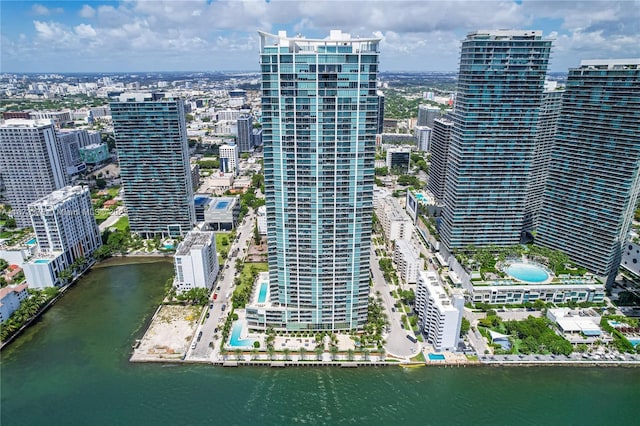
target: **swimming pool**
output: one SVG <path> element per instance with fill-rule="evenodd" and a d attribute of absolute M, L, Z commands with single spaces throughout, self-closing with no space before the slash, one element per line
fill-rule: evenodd
<path fill-rule="evenodd" d="M 34 261 L 35 264 L 47 264 L 51 261 L 47 259 L 39 259 Z"/>
<path fill-rule="evenodd" d="M 636 346 L 640 345 L 640 338 L 629 338 L 627 339 L 634 347 L 638 347 Z"/>
<path fill-rule="evenodd" d="M 172 244 L 164 244 L 164 246 L 163 247 L 168 250 L 172 250 L 174 249 L 174 245 Z"/>
<path fill-rule="evenodd" d="M 415 193 L 415 197 L 418 201 L 422 202 L 426 201 L 426 198 L 423 194 L 419 193 Z"/>
<path fill-rule="evenodd" d="M 215 205 L 215 209 L 226 209 L 230 202 L 228 201 L 220 201 Z"/>
<path fill-rule="evenodd" d="M 36 238 L 33 238 L 26 242 L 27 245 L 31 245 L 36 244 L 37 240 Z"/>
<path fill-rule="evenodd" d="M 265 303 L 267 296 L 268 287 L 268 283 L 266 282 L 261 282 L 260 284 L 260 288 L 257 303 Z"/>
<path fill-rule="evenodd" d="M 429 360 L 436 361 L 436 360 L 439 361 L 445 360 L 445 356 L 443 354 L 439 354 L 429 353 L 428 356 Z"/>
<path fill-rule="evenodd" d="M 517 280 L 528 283 L 540 283 L 549 279 L 550 275 L 543 267 L 530 263 L 513 263 L 507 267 L 504 271 L 509 275 Z"/>
<path fill-rule="evenodd" d="M 229 342 L 229 346 L 240 348 L 248 348 L 253 347 L 254 339 L 241 339 L 240 336 L 242 331 L 243 325 L 241 321 L 235 321 L 232 330 L 231 337 Z"/>

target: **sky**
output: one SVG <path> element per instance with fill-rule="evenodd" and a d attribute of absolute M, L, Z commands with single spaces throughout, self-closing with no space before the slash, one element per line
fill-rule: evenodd
<path fill-rule="evenodd" d="M 426 1 L 238 0 L 229 1 L 206 0 L 41 1 L 0 0 L 0 72 L 113 72 L 146 71 L 258 71 L 258 30 L 275 33 L 285 29 L 288 35 L 300 34 L 310 38 L 325 38 L 331 29 L 340 29 L 355 36 L 381 38 L 380 71 L 457 71 L 461 41 L 468 32 L 484 29 L 517 29 L 542 30 L 544 36 L 554 40 L 550 70 L 563 72 L 578 65 L 582 59 L 640 58 L 640 0 L 602 1 L 598 0 L 552 1 L 533 0 L 497 1 L 488 0 Z"/>

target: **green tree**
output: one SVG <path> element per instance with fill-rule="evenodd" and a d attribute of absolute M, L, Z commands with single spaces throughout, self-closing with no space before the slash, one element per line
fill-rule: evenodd
<path fill-rule="evenodd" d="M 260 245 L 261 243 L 261 236 L 258 228 L 257 219 L 255 219 L 254 222 L 254 226 L 253 233 L 254 241 L 255 245 Z"/>
<path fill-rule="evenodd" d="M 463 317 L 461 323 L 460 333 L 460 337 L 462 337 L 466 335 L 470 329 L 470 324 L 469 320 Z"/>

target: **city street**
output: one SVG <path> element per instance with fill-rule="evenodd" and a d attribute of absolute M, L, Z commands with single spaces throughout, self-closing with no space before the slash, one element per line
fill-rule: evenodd
<path fill-rule="evenodd" d="M 237 228 L 236 239 L 231 243 L 226 261 L 220 265 L 220 272 L 214 286 L 221 289 L 214 291 L 218 295 L 215 301 L 211 300 L 204 315 L 205 319 L 204 323 L 196 329 L 195 337 L 192 343 L 196 343 L 196 347 L 187 353 L 187 358 L 192 359 L 209 359 L 214 350 L 209 345 L 212 341 L 214 346 L 218 351 L 219 341 L 212 338 L 216 334 L 220 337 L 226 317 L 231 310 L 232 303 L 231 300 L 233 282 L 236 275 L 236 263 L 239 258 L 243 260 L 245 253 L 243 249 L 248 248 L 248 243 L 253 234 L 254 214 L 252 210 L 245 217 L 243 221 Z M 202 332 L 201 340 L 198 343 L 197 336 Z M 239 249 L 237 256 L 233 256 L 235 249 Z M 206 318 L 206 313 L 209 313 L 209 318 Z M 213 308 L 208 308 L 211 304 L 213 304 Z M 226 305 L 223 312 L 222 305 Z M 219 329 L 217 334 L 215 328 Z"/>
<path fill-rule="evenodd" d="M 414 343 L 407 338 L 407 334 L 415 338 L 413 331 L 401 328 L 401 312 L 392 312 L 391 308 L 394 306 L 395 300 L 390 294 L 390 289 L 385 281 L 382 273 L 379 267 L 377 256 L 372 246 L 371 253 L 371 269 L 373 276 L 373 286 L 372 290 L 374 295 L 379 291 L 385 306 L 385 311 L 388 317 L 390 325 L 390 332 L 386 338 L 386 349 L 388 354 L 394 355 L 400 357 L 411 357 L 416 355 L 421 349 L 420 342 Z"/>

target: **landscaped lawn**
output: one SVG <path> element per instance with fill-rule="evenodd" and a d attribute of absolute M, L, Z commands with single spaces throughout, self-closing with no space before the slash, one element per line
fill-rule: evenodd
<path fill-rule="evenodd" d="M 234 299 L 234 307 L 239 308 L 243 307 L 249 301 L 252 287 L 256 276 L 261 272 L 265 272 L 268 271 L 268 263 L 264 262 L 260 262 L 258 263 L 244 263 L 242 271 L 238 274 L 239 282 L 234 292 L 233 301 Z"/>
<path fill-rule="evenodd" d="M 126 228 L 129 227 L 129 220 L 127 216 L 123 216 L 113 225 L 112 226 L 123 232 L 126 231 Z"/>
<path fill-rule="evenodd" d="M 115 186 L 107 189 L 108 193 L 113 197 L 119 196 L 120 186 Z"/>

